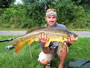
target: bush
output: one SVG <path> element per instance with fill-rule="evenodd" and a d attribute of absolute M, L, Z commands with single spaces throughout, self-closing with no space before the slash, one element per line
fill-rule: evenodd
<path fill-rule="evenodd" d="M 50 0 L 39 2 L 41 1 L 35 1 L 31 2 L 31 0 L 27 2 L 24 3 L 26 4 L 20 5 L 16 5 L 12 8 L 8 8 L 4 9 L 4 10 L 3 12 L 1 8 L 0 10 L 2 11 L 0 11 L 2 14 L 0 16 L 0 23 L 2 27 L 6 27 L 19 28 L 30 28 L 40 26 L 44 26 L 46 23 L 44 19 L 45 17 L 45 9 L 44 9 L 46 4 L 47 4 L 49 8 L 55 8 L 57 12 L 58 16 L 57 22 L 65 25 L 70 28 L 85 28 L 90 27 L 90 23 L 89 19 L 90 13 L 86 13 L 84 8 L 82 6 L 78 5 L 74 2 L 71 0 Z"/>
<path fill-rule="evenodd" d="M 20 8 L 13 7 L 15 8 L 6 8 L 6 9 L 2 15 L 0 17 L 0 25 L 1 23 L 2 27 L 6 27 L 17 28 L 21 28 L 26 27 L 27 29 L 28 25 L 31 25 L 28 23 L 32 21 L 33 20 L 29 20 L 29 19 L 26 15 L 26 9 L 23 8 L 23 9 L 19 7 Z"/>
<path fill-rule="evenodd" d="M 50 6 L 52 9 L 53 7 L 57 9 L 58 18 L 57 22 L 58 20 L 58 23 L 61 23 L 65 25 L 70 28 L 80 28 L 85 27 L 86 24 L 85 15 L 86 17 L 84 9 L 82 6 L 78 6 L 74 4 L 75 3 L 70 0 L 60 0 L 62 1 L 56 0 L 58 1 L 54 2 L 54 6 Z"/>

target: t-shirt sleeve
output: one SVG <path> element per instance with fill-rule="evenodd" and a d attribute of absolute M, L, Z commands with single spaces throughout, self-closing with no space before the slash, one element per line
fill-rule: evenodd
<path fill-rule="evenodd" d="M 57 27 L 55 27 L 63 30 L 67 30 L 66 26 L 62 24 L 57 24 Z"/>

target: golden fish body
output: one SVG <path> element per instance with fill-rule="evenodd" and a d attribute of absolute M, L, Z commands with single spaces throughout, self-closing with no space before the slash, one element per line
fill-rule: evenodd
<path fill-rule="evenodd" d="M 77 38 L 79 37 L 75 34 L 66 30 L 61 30 L 54 27 L 37 27 L 39 28 L 34 28 L 28 31 L 24 36 L 17 38 L 10 43 L 11 45 L 15 45 L 16 47 L 16 48 L 15 52 L 18 53 L 25 43 L 26 42 L 28 41 L 28 45 L 29 45 L 33 42 L 35 41 L 39 41 L 39 38 L 41 33 L 45 33 L 50 39 L 49 40 L 45 45 L 45 47 L 48 47 L 51 41 L 57 41 L 62 43 L 63 44 L 66 40 L 67 41 L 69 36 L 72 35 L 75 37 L 75 40 L 79 39 Z M 63 45 L 61 45 L 60 49 L 61 48 L 62 50 L 63 46 Z"/>

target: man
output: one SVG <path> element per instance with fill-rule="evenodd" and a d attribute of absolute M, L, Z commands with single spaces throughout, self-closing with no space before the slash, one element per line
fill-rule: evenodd
<path fill-rule="evenodd" d="M 58 68 L 63 68 L 63 65 L 67 55 L 68 46 L 69 46 L 73 43 L 75 42 L 74 37 L 75 36 L 70 36 L 68 40 L 67 42 L 66 40 L 66 44 L 65 42 L 64 47 L 62 51 L 61 52 L 58 45 L 61 43 L 59 42 L 52 41 L 48 47 L 45 47 L 45 43 L 49 41 L 50 38 L 45 34 L 43 33 L 41 34 L 40 35 L 40 40 L 42 48 L 42 51 L 39 55 L 38 61 L 39 60 L 41 64 L 45 65 L 45 68 L 51 68 L 50 64 L 52 59 L 56 56 L 54 55 L 58 55 L 58 56 L 60 60 L 60 64 L 59 62 Z M 55 10 L 56 9 L 48 9 L 46 13 L 46 15 L 45 19 L 47 22 L 46 27 L 55 27 L 59 29 L 67 30 L 67 29 L 64 25 L 56 23 L 57 18 L 57 14 Z"/>

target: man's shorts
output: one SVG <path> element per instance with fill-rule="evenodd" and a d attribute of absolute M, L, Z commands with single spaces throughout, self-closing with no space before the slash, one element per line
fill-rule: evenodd
<path fill-rule="evenodd" d="M 43 60 L 47 60 L 49 63 L 55 56 L 56 55 L 60 56 L 60 47 L 59 45 L 56 49 L 52 50 L 51 49 L 49 54 L 46 54 L 42 51 L 40 52 L 38 60 L 39 61 L 41 62 Z M 67 48 L 67 53 L 68 51 L 68 46 L 66 44 Z"/>

